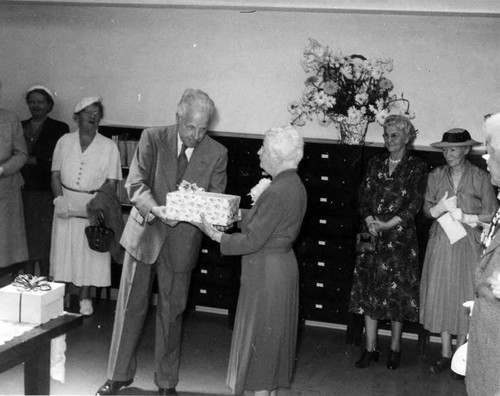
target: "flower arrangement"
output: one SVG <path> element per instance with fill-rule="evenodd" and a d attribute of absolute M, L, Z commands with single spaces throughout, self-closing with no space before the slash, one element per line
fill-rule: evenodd
<path fill-rule="evenodd" d="M 258 183 L 258 184 L 254 186 L 251 190 L 248 195 L 251 197 L 252 201 L 252 207 L 256 202 L 257 200 L 264 191 L 271 183 L 271 179 L 267 178 L 262 178 Z"/>
<path fill-rule="evenodd" d="M 376 121 L 382 125 L 386 117 L 390 114 L 403 114 L 409 118 L 414 118 L 414 114 L 409 112 L 409 101 L 390 93 L 393 89 L 393 83 L 385 75 L 393 70 L 393 59 L 367 59 L 361 55 L 344 56 L 340 51 L 334 52 L 313 39 L 309 39 L 309 43 L 304 50 L 301 64 L 306 73 L 314 73 L 305 80 L 305 88 L 300 99 L 289 104 L 288 110 L 292 115 L 292 125 L 303 126 L 316 115 L 320 124 L 324 126 L 328 125 L 332 122 L 344 122 L 348 124 L 359 124 L 364 120 L 368 122 Z"/>

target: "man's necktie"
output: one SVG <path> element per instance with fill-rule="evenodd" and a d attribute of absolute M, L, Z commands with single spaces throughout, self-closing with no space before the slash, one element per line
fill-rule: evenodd
<path fill-rule="evenodd" d="M 179 185 L 183 178 L 186 169 L 188 164 L 188 160 L 185 152 L 188 147 L 184 144 L 182 144 L 181 152 L 180 153 L 177 159 L 177 176 L 176 181 L 178 186 Z"/>

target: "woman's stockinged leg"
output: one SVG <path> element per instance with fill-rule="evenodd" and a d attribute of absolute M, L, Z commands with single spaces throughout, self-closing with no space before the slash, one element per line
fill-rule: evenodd
<path fill-rule="evenodd" d="M 443 331 L 442 333 L 441 331 L 441 339 L 442 343 L 441 350 L 441 355 L 444 357 L 449 358 L 453 355 L 452 349 L 451 334 L 447 332 Z"/>
<path fill-rule="evenodd" d="M 366 350 L 370 352 L 376 350 L 377 348 L 377 338 L 378 320 L 373 319 L 368 316 L 365 316 L 365 324 L 366 346 Z"/>
<path fill-rule="evenodd" d="M 391 321 L 391 350 L 397 352 L 399 352 L 401 348 L 401 341 L 403 322 Z"/>

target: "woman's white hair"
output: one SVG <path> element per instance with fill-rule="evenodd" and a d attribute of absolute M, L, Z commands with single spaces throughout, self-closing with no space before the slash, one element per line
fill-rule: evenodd
<path fill-rule="evenodd" d="M 292 167 L 297 167 L 303 156 L 303 150 L 304 142 L 302 136 L 291 126 L 287 126 L 285 127 L 274 127 L 268 130 L 265 134 L 265 139 L 267 140 L 269 149 L 272 154 L 283 162 L 289 163 Z"/>
<path fill-rule="evenodd" d="M 486 134 L 486 140 L 490 142 L 491 146 L 495 148 L 495 151 L 500 153 L 500 112 L 490 115 L 488 115 L 484 122 L 484 130 Z"/>

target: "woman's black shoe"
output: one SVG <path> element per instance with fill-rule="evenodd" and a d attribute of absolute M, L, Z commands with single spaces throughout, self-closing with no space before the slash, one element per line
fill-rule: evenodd
<path fill-rule="evenodd" d="M 378 350 L 368 351 L 365 349 L 361 357 L 361 359 L 356 362 L 355 366 L 358 368 L 365 368 L 369 365 L 370 361 L 378 362 L 380 353 Z"/>
<path fill-rule="evenodd" d="M 401 351 L 393 351 L 391 348 L 389 355 L 389 357 L 387 363 L 387 368 L 390 369 L 394 370 L 398 368 L 400 364 L 401 355 Z"/>
<path fill-rule="evenodd" d="M 428 368 L 428 372 L 432 374 L 436 374 L 446 369 L 449 369 L 451 365 L 451 358 L 442 357 L 438 360 Z"/>

